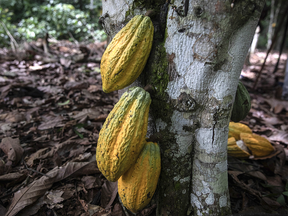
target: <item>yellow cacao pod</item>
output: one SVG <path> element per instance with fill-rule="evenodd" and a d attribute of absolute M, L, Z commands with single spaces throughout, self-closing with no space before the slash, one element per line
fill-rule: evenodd
<path fill-rule="evenodd" d="M 266 156 L 270 154 L 274 151 L 274 148 L 267 139 L 261 136 L 256 134 L 244 133 L 240 133 L 240 137 L 241 139 L 249 149 L 255 157 L 262 157 Z"/>
<path fill-rule="evenodd" d="M 150 201 L 156 189 L 161 169 L 160 149 L 157 143 L 147 142 L 141 152 L 139 157 L 136 162 L 125 174 L 121 176 L 118 182 L 118 192 L 122 202 L 124 206 L 132 212 L 135 213 L 145 207 Z"/>
<path fill-rule="evenodd" d="M 228 155 L 231 156 L 241 158 L 248 158 L 250 155 L 248 151 L 247 152 L 247 148 L 243 142 L 244 141 L 239 140 L 237 141 L 238 143 L 237 145 L 236 140 L 234 137 L 230 137 L 229 139 L 228 137 L 228 142 L 227 149 Z"/>
<path fill-rule="evenodd" d="M 229 125 L 229 131 L 228 135 L 229 139 L 231 137 L 235 137 L 236 140 L 239 140 L 240 138 L 240 133 L 248 133 L 252 134 L 252 130 L 247 126 L 241 123 L 230 122 Z"/>
<path fill-rule="evenodd" d="M 131 84 L 136 80 L 143 70 L 149 56 L 151 50 L 152 44 L 153 39 L 154 29 L 151 19 L 147 16 L 137 15 L 129 21 L 125 27 L 119 31 L 108 46 L 103 55 L 101 59 L 101 67 L 102 87 L 104 92 L 108 93 L 117 90 L 122 89 L 127 86 Z"/>
<path fill-rule="evenodd" d="M 98 168 L 109 181 L 117 181 L 136 161 L 145 143 L 144 142 L 147 131 L 149 107 L 151 102 L 150 94 L 140 87 L 132 87 L 126 92 L 125 92 L 109 114 L 99 134 L 96 152 L 96 157 Z"/>

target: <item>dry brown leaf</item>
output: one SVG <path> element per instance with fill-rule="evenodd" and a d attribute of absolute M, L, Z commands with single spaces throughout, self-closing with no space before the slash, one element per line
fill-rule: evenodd
<path fill-rule="evenodd" d="M 90 204 L 88 204 L 88 212 L 90 216 L 91 216 L 98 212 L 103 211 L 105 210 L 101 207 L 96 205 Z"/>
<path fill-rule="evenodd" d="M 88 149 L 91 148 L 91 142 L 87 139 L 89 138 L 78 139 L 74 139 L 78 136 L 74 136 L 62 143 L 57 144 L 52 148 L 47 148 L 41 149 L 31 155 L 27 160 L 27 165 L 32 166 L 34 162 L 34 160 L 39 159 L 52 158 L 55 156 L 56 152 L 60 157 L 69 153 L 69 158 L 83 153 Z"/>
<path fill-rule="evenodd" d="M 88 149 L 92 147 L 92 145 L 86 146 L 82 146 L 84 145 L 78 147 L 78 148 L 71 150 L 70 151 L 68 158 L 69 158 L 80 155 L 81 154 L 82 154 Z"/>
<path fill-rule="evenodd" d="M 274 109 L 274 113 L 278 114 L 279 113 L 285 108 L 282 104 L 279 104 L 275 106 Z"/>
<path fill-rule="evenodd" d="M 288 145 L 288 132 L 285 131 L 275 130 L 273 131 L 273 135 L 268 138 L 268 139 L 272 141 L 276 141 L 284 143 L 287 145 Z"/>
<path fill-rule="evenodd" d="M 3 133 L 4 133 L 11 130 L 12 123 L 0 123 L 0 134 Z"/>
<path fill-rule="evenodd" d="M 112 204 L 117 196 L 118 188 L 117 182 L 111 182 L 107 180 L 102 186 L 101 197 L 101 206 L 105 208 L 106 210 L 110 209 Z"/>
<path fill-rule="evenodd" d="M 278 203 L 278 202 L 271 199 L 267 197 L 262 197 L 263 202 L 264 201 L 263 205 L 267 204 L 271 207 L 275 209 L 279 208 L 280 206 L 281 208 L 281 204 Z"/>
<path fill-rule="evenodd" d="M 23 178 L 22 177 L 27 175 L 27 173 L 23 172 L 22 173 L 18 172 L 15 173 L 8 173 L 4 175 L 0 175 L 0 182 L 3 181 L 1 182 L 13 181 L 17 179 Z"/>
<path fill-rule="evenodd" d="M 63 195 L 64 191 L 58 190 L 51 190 L 53 191 L 49 191 L 46 196 L 47 196 L 47 198 L 52 202 L 50 203 L 57 204 L 61 202 L 65 200 L 61 197 Z"/>
<path fill-rule="evenodd" d="M 99 168 L 98 170 L 96 159 L 95 161 L 96 155 L 93 155 L 91 159 L 93 160 L 89 162 L 68 162 L 70 163 L 83 164 L 87 163 L 86 165 L 82 165 L 80 170 L 80 167 L 79 170 L 75 171 L 71 176 L 76 177 L 83 175 L 90 175 L 98 173 L 100 173 Z"/>
<path fill-rule="evenodd" d="M 7 155 L 8 159 L 8 161 L 12 161 L 13 165 L 15 165 L 19 163 L 22 157 L 24 151 L 20 144 L 20 142 L 18 138 L 17 139 L 13 139 L 10 137 L 6 137 L 8 138 L 3 138 L 0 144 L 0 149 Z"/>
<path fill-rule="evenodd" d="M 17 212 L 17 216 L 28 216 L 36 214 L 43 205 L 46 204 L 45 199 L 47 197 L 43 196 L 41 197 L 40 197 L 37 201 L 33 203 L 34 204 L 26 207 L 18 213 Z"/>
<path fill-rule="evenodd" d="M 62 127 L 66 124 L 63 123 L 63 117 L 59 116 L 49 116 L 48 118 L 47 116 L 45 120 L 44 118 L 44 122 L 38 126 L 38 130 L 44 130 L 51 129 L 57 127 Z"/>
<path fill-rule="evenodd" d="M 281 120 L 277 117 L 262 117 L 262 122 L 267 125 L 278 125 L 283 124 L 283 121 Z"/>
<path fill-rule="evenodd" d="M 64 88 L 67 90 L 86 89 L 89 87 L 89 84 L 86 82 L 85 81 L 81 82 L 77 82 L 73 81 L 75 82 L 69 82 L 65 83 Z"/>
<path fill-rule="evenodd" d="M 90 85 L 88 89 L 86 90 L 91 93 L 96 92 L 102 90 L 99 86 L 100 85 Z"/>
<path fill-rule="evenodd" d="M 123 210 L 121 205 L 119 204 L 121 203 L 116 203 L 113 208 L 113 211 L 111 212 L 111 216 L 122 216 L 123 215 L 124 216 Z"/>
<path fill-rule="evenodd" d="M 79 201 L 83 208 L 86 213 L 88 212 L 88 204 L 84 201 L 86 200 L 83 200 L 78 197 L 78 201 Z"/>
<path fill-rule="evenodd" d="M 72 115 L 70 117 L 75 119 L 77 120 L 81 120 L 81 119 L 89 117 L 90 119 L 94 119 L 98 117 L 100 114 L 99 108 L 91 108 L 87 109 L 84 109 L 80 112 L 76 113 L 78 114 Z"/>
<path fill-rule="evenodd" d="M 83 88 L 82 93 L 84 96 L 86 98 L 90 100 L 99 101 L 101 100 L 101 97 L 98 95 L 93 94 L 88 91 L 89 90 L 84 89 Z M 102 90 L 102 88 L 99 89 Z"/>
<path fill-rule="evenodd" d="M 62 88 L 61 90 L 60 86 L 53 86 L 50 85 L 46 86 L 41 86 L 37 87 L 40 91 L 44 91 L 42 92 L 48 93 L 52 95 L 55 95 L 62 92 Z"/>
<path fill-rule="evenodd" d="M 4 161 L 2 160 L 0 160 L 0 177 L 4 175 L 2 174 L 4 174 L 6 170 L 6 166 Z"/>
<path fill-rule="evenodd" d="M 240 171 L 241 173 L 245 173 L 252 176 L 262 180 L 265 181 L 267 180 L 265 175 L 261 172 L 256 170 L 257 168 L 256 166 L 256 168 L 250 164 L 242 161 L 237 158 L 231 157 L 228 158 L 229 169 L 236 170 Z"/>
<path fill-rule="evenodd" d="M 7 211 L 5 207 L 0 204 L 0 215 L 5 215 Z"/>
<path fill-rule="evenodd" d="M 39 159 L 45 158 L 47 157 L 47 153 L 49 153 L 51 149 L 52 148 L 44 148 L 40 149 L 36 152 L 30 155 L 30 158 L 29 156 L 27 160 L 26 158 L 26 164 L 29 166 L 33 166 L 34 162 L 34 160 Z"/>
<path fill-rule="evenodd" d="M 1 99 L 5 98 L 9 92 L 9 90 L 14 86 L 11 84 L 4 86 L 0 88 L 1 95 L 0 96 Z"/>
<path fill-rule="evenodd" d="M 280 106 L 281 107 L 285 108 L 286 111 L 288 111 L 288 101 L 285 101 L 279 100 L 275 98 L 271 98 L 269 99 L 265 99 L 265 100 L 270 106 L 272 110 L 273 108 L 274 112 L 275 113 L 276 113 L 275 111 L 275 107 Z M 280 108 L 278 107 L 277 110 L 279 111 Z M 282 112 L 282 109 L 281 110 Z"/>
<path fill-rule="evenodd" d="M 87 173 L 91 174 L 99 172 L 96 166 L 96 161 L 89 162 L 69 162 L 65 165 L 61 167 L 56 167 L 50 171 L 44 176 L 39 179 L 34 181 L 26 187 L 20 190 L 15 193 L 13 199 L 5 216 L 13 216 L 26 207 L 34 203 L 41 197 L 45 194 L 46 191 L 52 187 L 53 183 L 60 181 L 70 176 L 77 177 L 75 176 L 83 175 Z"/>
<path fill-rule="evenodd" d="M 93 119 L 97 122 L 104 122 L 106 119 L 108 115 L 109 114 L 103 114 L 99 115 L 97 118 Z"/>
<path fill-rule="evenodd" d="M 19 216 L 28 216 L 36 214 L 40 209 L 42 206 L 46 204 L 48 208 L 52 209 L 57 208 L 57 209 L 62 208 L 63 208 L 63 204 L 60 204 L 60 202 L 62 202 L 68 198 L 65 198 L 63 193 L 65 193 L 64 190 L 60 189 L 62 190 L 52 190 L 48 192 L 47 192 L 32 205 L 28 206 L 22 210 L 16 215 Z M 70 195 L 69 199 L 71 197 Z"/>
<path fill-rule="evenodd" d="M 26 207 L 32 204 L 37 201 L 37 199 L 41 197 L 53 184 L 57 179 L 58 175 L 58 168 L 56 168 L 46 174 L 50 176 L 50 178 L 44 176 L 39 179 L 32 182 L 31 184 L 15 193 L 11 203 L 7 212 L 5 216 L 13 216 Z"/>
<path fill-rule="evenodd" d="M 72 62 L 71 60 L 63 58 L 60 58 L 60 64 L 66 67 L 67 68 L 69 68 Z"/>
<path fill-rule="evenodd" d="M 158 205 L 154 204 L 153 205 L 149 207 L 142 210 L 140 214 L 142 216 L 147 216 L 151 215 L 151 214 L 157 206 Z"/>
<path fill-rule="evenodd" d="M 24 114 L 19 112 L 16 110 L 8 113 L 5 113 L 0 115 L 0 120 L 1 120 L 12 123 L 16 123 L 18 122 L 25 121 L 26 119 Z"/>
<path fill-rule="evenodd" d="M 80 155 L 77 157 L 72 159 L 71 162 L 82 162 L 91 161 L 89 160 L 94 159 L 95 155 L 93 157 L 91 153 L 92 152 L 85 152 L 85 153 Z"/>
<path fill-rule="evenodd" d="M 60 52 L 70 52 L 71 54 L 72 51 L 69 47 L 61 46 L 58 47 L 58 48 Z"/>
<path fill-rule="evenodd" d="M 282 181 L 282 180 L 281 176 L 277 175 L 273 175 L 275 176 L 267 176 L 267 184 L 270 186 L 274 186 L 273 189 L 273 193 L 280 194 L 282 193 L 285 185 L 284 184 Z"/>
<path fill-rule="evenodd" d="M 101 187 L 101 182 L 98 180 L 100 179 L 93 176 L 83 176 L 81 179 L 81 180 L 84 184 L 84 186 L 87 190 L 89 189 Z"/>
<path fill-rule="evenodd" d="M 32 205 L 28 206 L 22 210 L 16 215 L 19 216 L 28 216 L 36 214 L 40 209 L 42 206 L 46 204 L 48 208 L 55 208 L 60 209 L 58 208 L 63 208 L 63 204 L 61 204 L 59 203 L 72 197 L 75 191 L 75 186 L 76 185 L 66 185 L 63 187 L 57 189 L 59 190 L 52 190 L 48 192 L 47 192 Z M 67 191 L 67 187 L 72 187 L 74 190 L 73 192 L 68 194 Z"/>

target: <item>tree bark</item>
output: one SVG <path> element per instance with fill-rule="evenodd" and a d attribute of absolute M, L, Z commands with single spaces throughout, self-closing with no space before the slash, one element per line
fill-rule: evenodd
<path fill-rule="evenodd" d="M 225 215 L 230 213 L 230 206 L 228 188 L 227 163 L 227 151 L 228 125 L 241 70 L 265 1 L 261 0 L 243 0 L 239 1 L 221 0 L 176 0 L 172 1 L 160 0 L 156 1 L 132 0 L 103 1 L 103 16 L 101 20 L 110 39 L 136 14 L 144 14 L 149 9 L 154 9 L 156 15 L 152 18 L 155 30 L 152 50 L 146 66 L 139 78 L 132 85 L 144 86 L 150 83 L 156 90 L 151 94 L 152 102 L 150 110 L 149 125 L 147 137 L 151 140 L 159 143 L 161 150 L 161 156 L 162 168 L 156 196 L 157 204 L 157 215 Z M 126 89 L 119 91 L 120 95 Z"/>

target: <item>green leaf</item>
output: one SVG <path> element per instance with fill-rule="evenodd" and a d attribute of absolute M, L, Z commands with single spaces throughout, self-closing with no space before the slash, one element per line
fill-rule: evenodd
<path fill-rule="evenodd" d="M 83 135 L 82 134 L 78 132 L 76 128 L 74 128 L 75 133 L 82 139 L 83 139 Z"/>
<path fill-rule="evenodd" d="M 78 128 L 83 128 L 84 126 L 84 124 L 82 123 L 80 123 L 75 126 Z"/>
<path fill-rule="evenodd" d="M 282 205 L 284 206 L 285 204 L 285 199 L 283 195 L 282 194 L 277 198 L 277 202 Z"/>
<path fill-rule="evenodd" d="M 68 105 L 70 102 L 70 100 L 68 100 L 62 103 L 58 103 L 59 107 L 60 106 Z"/>
<path fill-rule="evenodd" d="M 284 196 L 288 196 L 288 191 L 286 191 L 282 193 Z"/>

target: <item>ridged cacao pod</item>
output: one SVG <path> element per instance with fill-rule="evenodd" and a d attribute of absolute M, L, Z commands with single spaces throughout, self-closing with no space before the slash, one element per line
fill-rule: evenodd
<path fill-rule="evenodd" d="M 248 114 L 251 107 L 251 101 L 250 96 L 247 90 L 241 81 L 239 81 L 237 88 L 237 90 L 233 106 L 231 117 L 231 121 L 238 122 L 244 119 L 247 115 Z"/>
<path fill-rule="evenodd" d="M 228 138 L 227 152 L 229 156 L 231 156 L 241 158 L 247 158 L 251 155 L 250 154 L 247 150 L 247 148 L 243 142 L 244 141 L 240 140 L 236 142 L 236 139 L 233 137 L 229 137 L 231 138 Z"/>
<path fill-rule="evenodd" d="M 127 86 L 131 84 L 136 80 L 143 70 L 149 56 L 151 49 L 153 40 L 154 28 L 151 20 L 148 16 L 138 15 L 129 21 L 125 27 L 119 31 L 108 46 L 103 55 L 101 59 L 101 67 L 102 87 L 104 92 L 108 93 L 117 90 L 122 89 Z"/>
<path fill-rule="evenodd" d="M 98 168 L 109 181 L 117 181 L 132 165 L 137 159 L 145 143 L 144 142 L 147 131 L 149 107 L 151 102 L 150 94 L 140 87 L 132 87 L 126 92 L 125 92 L 109 114 L 99 134 L 96 152 L 96 157 Z"/>
<path fill-rule="evenodd" d="M 241 139 L 249 149 L 255 157 L 262 157 L 266 156 L 270 154 L 274 151 L 274 148 L 269 141 L 265 138 L 261 136 L 256 134 L 242 133 L 241 132 L 240 137 Z"/>
<path fill-rule="evenodd" d="M 240 133 L 248 133 L 252 134 L 252 130 L 247 126 L 244 124 L 240 123 L 230 122 L 229 125 L 229 129 L 228 138 L 233 137 L 237 140 L 241 139 L 240 138 Z"/>
<path fill-rule="evenodd" d="M 156 189 L 161 169 L 161 162 L 160 149 L 157 143 L 150 142 L 146 143 L 138 158 L 136 162 L 125 174 L 121 176 L 118 182 L 118 192 L 122 202 L 124 206 L 132 212 L 135 213 L 145 207 L 150 201 Z"/>

